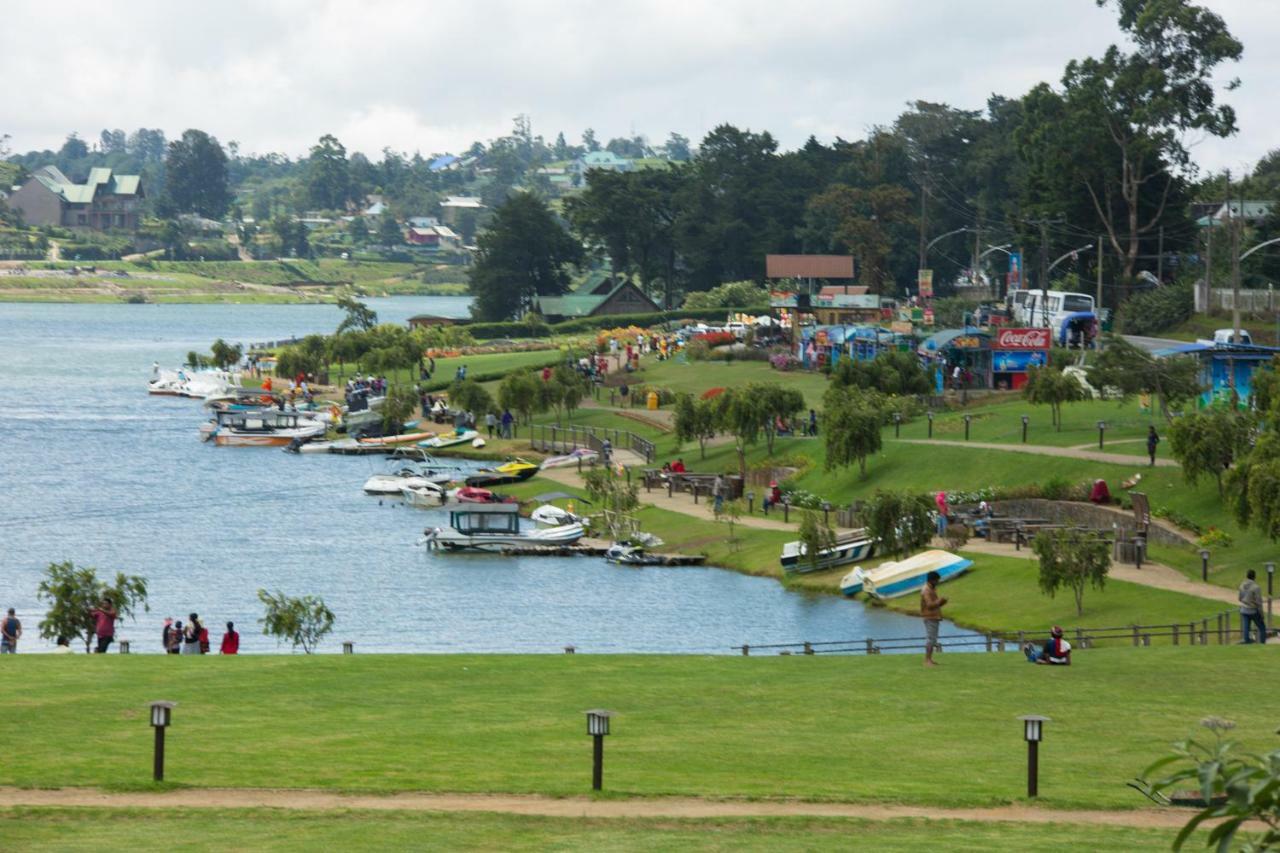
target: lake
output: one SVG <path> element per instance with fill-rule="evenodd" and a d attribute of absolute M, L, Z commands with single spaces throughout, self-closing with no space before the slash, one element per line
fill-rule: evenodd
<path fill-rule="evenodd" d="M 361 483 L 385 464 L 379 457 L 284 454 L 277 448 L 220 448 L 198 441 L 197 429 L 204 417 L 198 401 L 146 394 L 151 363 L 175 368 L 189 350 L 206 351 L 217 336 L 232 342 L 272 340 L 334 330 L 342 314 L 328 305 L 77 305 L 0 303 L 0 597 L 0 607 L 16 607 L 26 632 L 19 651 L 46 651 L 51 644 L 38 638 L 37 623 L 44 610 L 35 593 L 45 565 L 64 560 L 147 577 L 151 609 L 117 633 L 141 653 L 159 652 L 162 618 L 199 612 L 216 648 L 226 621 L 235 621 L 246 653 L 290 652 L 260 632 L 259 588 L 323 597 L 338 619 L 321 651 L 333 652 L 351 640 L 359 652 L 557 652 L 570 643 L 583 652 L 690 652 L 728 654 L 733 645 L 921 635 L 919 620 L 830 596 L 789 592 L 775 581 L 712 568 L 623 568 L 598 559 L 441 555 L 416 545 L 425 527 L 443 522 L 443 516 L 364 496 Z M 414 313 L 466 316 L 467 297 L 393 297 L 367 300 L 383 322 L 403 322 Z"/>

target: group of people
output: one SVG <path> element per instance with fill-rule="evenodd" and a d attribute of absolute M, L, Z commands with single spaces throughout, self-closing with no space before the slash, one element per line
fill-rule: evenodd
<path fill-rule="evenodd" d="M 168 654 L 203 654 L 211 652 L 208 632 L 196 613 L 190 613 L 186 625 L 169 617 L 165 619 L 162 634 L 162 646 Z M 121 618 L 111 597 L 106 596 L 87 613 L 93 621 L 94 653 L 106 654 L 115 640 L 116 623 Z M 13 654 L 17 652 L 18 642 L 23 632 L 22 622 L 17 618 L 15 608 L 9 608 L 4 619 L 0 620 L 0 654 Z M 238 654 L 239 634 L 235 631 L 233 622 L 227 622 L 220 648 L 220 654 Z M 60 635 L 56 639 L 56 652 L 71 653 L 69 637 Z"/>
<path fill-rule="evenodd" d="M 209 632 L 196 613 L 190 613 L 185 627 L 182 621 L 166 617 L 162 631 L 162 645 L 167 654 L 208 654 L 211 650 Z M 221 641 L 219 653 L 226 655 L 238 655 L 239 643 L 239 634 L 235 631 L 234 623 L 229 621 Z"/>

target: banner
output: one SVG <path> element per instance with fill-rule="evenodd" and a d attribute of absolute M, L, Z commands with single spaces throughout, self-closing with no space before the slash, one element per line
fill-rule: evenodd
<path fill-rule="evenodd" d="M 1019 373 L 1026 372 L 1031 366 L 1042 367 L 1047 363 L 1047 353 L 1043 351 L 999 351 L 993 354 L 993 372 L 1000 373 Z"/>
<path fill-rule="evenodd" d="M 1050 330 L 1046 328 L 1000 328 L 996 333 L 994 348 L 1000 350 L 1017 350 L 1021 351 L 1042 350 L 1049 350 L 1051 343 Z"/>
<path fill-rule="evenodd" d="M 1020 252 L 1011 252 L 1009 255 L 1009 269 L 1007 277 L 1007 283 L 1009 291 L 1023 288 L 1022 265 L 1022 257 Z"/>
<path fill-rule="evenodd" d="M 923 310 L 923 323 L 927 326 L 934 326 L 934 313 L 931 307 Z"/>
<path fill-rule="evenodd" d="M 918 272 L 918 285 L 919 297 L 922 299 L 931 299 L 933 296 L 932 275 L 933 271 L 930 269 L 920 269 Z"/>

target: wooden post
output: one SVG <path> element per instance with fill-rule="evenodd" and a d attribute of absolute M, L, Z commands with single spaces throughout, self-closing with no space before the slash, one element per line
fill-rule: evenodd
<path fill-rule="evenodd" d="M 806 641 L 803 644 L 803 653 L 806 655 L 813 655 L 814 651 L 812 646 L 810 642 Z"/>
<path fill-rule="evenodd" d="M 1135 624 L 1132 628 L 1132 638 L 1133 646 L 1136 647 L 1139 645 L 1139 627 Z"/>
<path fill-rule="evenodd" d="M 1151 644 L 1151 635 L 1148 633 L 1142 635 L 1142 645 L 1145 647 L 1149 647 Z"/>
<path fill-rule="evenodd" d="M 865 640 L 866 650 L 866 654 L 870 655 L 874 653 L 874 643 L 872 638 L 868 638 Z"/>
<path fill-rule="evenodd" d="M 741 648 L 742 656 L 749 656 L 749 645 L 744 644 Z"/>
<path fill-rule="evenodd" d="M 985 646 L 985 651 L 989 653 L 992 651 L 992 638 L 990 634 L 984 634 Z"/>
<path fill-rule="evenodd" d="M 1196 633 L 1194 621 L 1188 623 L 1188 641 L 1189 645 L 1196 645 Z"/>
<path fill-rule="evenodd" d="M 1172 627 L 1172 642 L 1174 646 L 1179 645 L 1179 626 L 1175 623 Z"/>

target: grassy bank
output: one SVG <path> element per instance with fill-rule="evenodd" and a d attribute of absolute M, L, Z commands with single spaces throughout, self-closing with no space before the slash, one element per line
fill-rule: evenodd
<path fill-rule="evenodd" d="M 389 811 L 293 812 L 270 809 L 178 809 L 161 811 L 134 809 L 56 809 L 0 808 L 0 834 L 13 849 L 104 850 L 166 849 L 177 850 L 246 849 L 280 851 L 310 851 L 318 848 L 448 850 L 700 850 L 795 851 L 848 848 L 854 838 L 862 848 L 880 851 L 960 850 L 1020 853 L 1028 849 L 1061 847 L 1115 853 L 1139 850 L 1168 850 L 1171 831 L 1061 824 L 1029 825 L 943 821 L 792 818 L 718 819 L 574 819 L 476 813 L 440 814 Z"/>
<path fill-rule="evenodd" d="M 973 806 L 1020 799 L 1026 768 L 1018 714 L 1038 712 L 1053 718 L 1042 755 L 1042 789 L 1049 806 L 1124 808 L 1147 805 L 1123 783 L 1210 713 L 1235 719 L 1242 742 L 1257 749 L 1273 740 L 1266 647 L 1098 649 L 1083 653 L 1069 670 L 1027 666 L 1018 655 L 951 654 L 937 671 L 924 670 L 916 656 L 723 658 L 644 656 L 292 656 L 181 658 L 158 656 L 17 656 L 7 660 L 3 716 L 23 737 L 8 740 L 0 785 L 149 787 L 151 740 L 145 703 L 161 697 L 179 702 L 169 736 L 167 777 L 172 783 L 204 786 L 584 794 L 590 749 L 584 733 L 583 708 L 606 707 L 617 713 L 609 743 L 609 790 L 615 794 L 777 797 Z"/>

